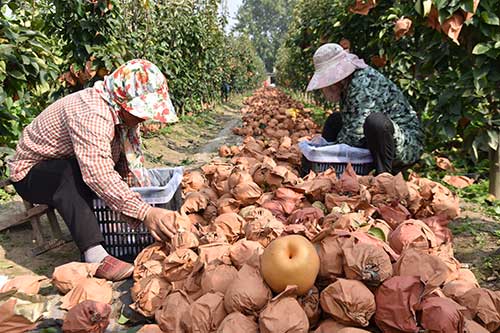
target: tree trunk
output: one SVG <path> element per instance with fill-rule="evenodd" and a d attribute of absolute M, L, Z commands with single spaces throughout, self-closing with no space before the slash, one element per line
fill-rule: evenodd
<path fill-rule="evenodd" d="M 500 141 L 496 150 L 490 149 L 490 168 L 489 183 L 490 181 L 489 188 L 489 193 L 495 196 L 496 199 L 500 199 Z"/>

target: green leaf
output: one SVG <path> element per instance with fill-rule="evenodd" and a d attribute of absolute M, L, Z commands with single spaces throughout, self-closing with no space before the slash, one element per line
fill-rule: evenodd
<path fill-rule="evenodd" d="M 382 230 L 382 229 L 375 227 L 373 227 L 369 229 L 368 234 L 369 234 L 385 242 L 386 240 L 385 234 Z"/>
<path fill-rule="evenodd" d="M 26 56 L 25 55 L 21 55 L 22 63 L 26 65 L 27 65 L 31 63 L 30 59 Z"/>
<path fill-rule="evenodd" d="M 494 13 L 486 11 L 481 12 L 481 16 L 484 22 L 490 25 L 500 25 L 500 19 Z"/>
<path fill-rule="evenodd" d="M 479 80 L 484 78 L 488 75 L 489 71 L 489 67 L 487 66 L 482 66 L 484 67 L 474 68 L 473 71 L 473 76 L 474 80 Z"/>
<path fill-rule="evenodd" d="M 462 5 L 459 7 L 462 9 L 467 12 L 468 12 L 472 13 L 474 10 L 474 1 L 472 0 L 464 0 L 463 2 L 462 0 Z"/>
<path fill-rule="evenodd" d="M 79 1 L 77 1 L 77 6 L 76 11 L 78 15 L 78 16 L 83 17 L 84 15 L 84 13 L 81 2 Z"/>
<path fill-rule="evenodd" d="M 438 10 L 445 8 L 447 6 L 448 2 L 447 0 L 434 0 L 435 5 Z"/>
<path fill-rule="evenodd" d="M 7 72 L 9 73 L 8 74 L 13 77 L 19 80 L 26 80 L 26 78 L 24 74 L 17 70 L 11 70 Z"/>
<path fill-rule="evenodd" d="M 0 269 L 9 269 L 15 266 L 12 265 L 7 263 L 6 263 L 0 262 Z"/>
<path fill-rule="evenodd" d="M 490 45 L 489 45 L 486 43 L 477 43 L 472 51 L 473 54 L 478 55 L 483 54 L 487 52 L 491 49 Z"/>
<path fill-rule="evenodd" d="M 37 74 L 39 71 L 39 66 L 37 62 L 32 62 L 31 64 L 35 70 Z"/>
<path fill-rule="evenodd" d="M 14 46 L 11 44 L 0 44 L 0 54 L 5 54 L 5 55 L 9 54 L 13 54 L 12 53 Z"/>
<path fill-rule="evenodd" d="M 432 5 L 432 0 L 424 0 L 423 3 L 423 16 L 426 17 L 430 13 Z"/>
<path fill-rule="evenodd" d="M 5 98 L 5 105 L 7 109 L 10 109 L 13 105 L 13 99 L 9 96 Z M 9 115 L 10 117 L 14 117 L 14 115 L 9 113 Z M 12 119 L 14 118 L 10 118 Z"/>
<path fill-rule="evenodd" d="M 92 54 L 92 45 L 85 44 L 84 46 L 86 51 L 87 51 L 88 54 Z"/>
<path fill-rule="evenodd" d="M 121 325 L 125 325 L 129 320 L 129 318 L 128 318 L 122 313 L 119 318 L 117 322 Z"/>
<path fill-rule="evenodd" d="M 498 149 L 499 141 L 499 136 L 498 131 L 493 130 L 489 130 L 487 131 L 488 137 L 488 144 L 490 148 L 494 150 Z"/>
<path fill-rule="evenodd" d="M 419 15 L 423 15 L 423 7 L 422 0 L 417 0 L 414 7 L 416 11 Z"/>
<path fill-rule="evenodd" d="M 40 331 L 40 333 L 57 333 L 59 332 L 57 328 L 52 327 L 50 328 L 45 328 Z"/>

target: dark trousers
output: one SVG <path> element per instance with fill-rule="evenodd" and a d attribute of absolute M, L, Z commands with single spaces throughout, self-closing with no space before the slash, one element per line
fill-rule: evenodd
<path fill-rule="evenodd" d="M 18 194 L 24 199 L 37 204 L 46 204 L 57 209 L 65 222 L 76 244 L 81 252 L 104 241 L 103 237 L 98 225 L 97 220 L 92 209 L 92 201 L 95 195 L 88 186 L 84 183 L 79 165 L 75 159 L 67 160 L 52 160 L 40 162 L 31 169 L 25 178 L 20 181 L 13 184 Z"/>
<path fill-rule="evenodd" d="M 224 82 L 221 88 L 221 93 L 222 101 L 227 103 L 229 95 L 231 88 L 229 84 L 225 83 Z"/>
<path fill-rule="evenodd" d="M 364 125 L 364 137 L 360 143 L 360 147 L 369 149 L 374 161 L 374 165 L 376 169 L 377 174 L 384 172 L 392 173 L 396 171 L 394 167 L 395 152 L 394 131 L 393 125 L 389 118 L 383 113 L 378 112 L 370 114 L 365 120 Z M 335 112 L 328 117 L 324 126 L 322 135 L 327 141 L 332 142 L 336 140 L 339 133 L 343 126 L 340 112 Z"/>

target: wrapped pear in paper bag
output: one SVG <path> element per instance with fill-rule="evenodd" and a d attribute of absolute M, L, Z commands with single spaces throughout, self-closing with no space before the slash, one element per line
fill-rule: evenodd
<path fill-rule="evenodd" d="M 315 286 L 313 286 L 308 293 L 298 298 L 299 303 L 304 310 L 308 318 L 311 327 L 315 327 L 318 322 L 321 316 L 320 299 L 320 294 L 318 288 Z"/>
<path fill-rule="evenodd" d="M 173 289 L 182 289 L 187 293 L 191 300 L 195 301 L 196 300 L 203 295 L 203 291 L 201 287 L 201 280 L 204 270 L 204 265 L 199 259 L 195 264 L 195 265 L 189 276 L 184 280 L 178 281 L 172 283 Z"/>
<path fill-rule="evenodd" d="M 421 311 L 421 326 L 430 332 L 464 332 L 464 312 L 466 308 L 461 306 L 450 299 L 436 296 L 426 297 L 418 306 L 417 309 Z"/>
<path fill-rule="evenodd" d="M 201 278 L 201 287 L 204 294 L 209 293 L 214 293 L 219 292 L 224 294 L 231 283 L 236 277 L 238 273 L 235 267 L 231 265 L 221 264 L 214 264 L 206 267 Z"/>
<path fill-rule="evenodd" d="M 343 267 L 346 277 L 349 279 L 359 280 L 373 286 L 377 286 L 384 281 L 392 276 L 393 269 L 389 255 L 380 247 L 372 244 L 354 244 L 354 239 L 348 239 L 343 247 Z"/>
<path fill-rule="evenodd" d="M 165 280 L 162 276 L 149 276 L 151 277 L 144 278 L 134 283 L 134 285 L 131 290 L 131 295 L 134 302 L 131 306 L 131 308 L 145 316 L 150 317 L 154 316 L 155 311 L 160 307 L 162 302 L 171 290 L 172 288 L 171 284 Z"/>
<path fill-rule="evenodd" d="M 240 238 L 243 233 L 243 227 L 245 220 L 241 216 L 236 213 L 228 213 L 217 216 L 213 223 L 215 226 L 219 227 L 223 230 L 226 237 L 230 243 L 233 243 Z"/>
<path fill-rule="evenodd" d="M 159 326 L 155 324 L 147 324 L 149 325 L 145 325 L 135 333 L 163 333 L 163 332 Z"/>
<path fill-rule="evenodd" d="M 391 332 L 418 332 L 419 329 L 417 325 L 415 308 L 419 303 L 424 291 L 424 285 L 418 277 L 410 276 L 394 276 L 383 283 L 378 289 L 376 293 L 376 303 L 377 305 L 375 317 L 375 321 L 378 327 L 384 331 Z"/>
<path fill-rule="evenodd" d="M 204 175 L 200 171 L 194 170 L 193 171 L 189 171 L 184 173 L 182 184 L 184 189 L 186 193 L 191 192 L 195 192 L 203 188 L 204 187 L 208 186 L 208 182 Z"/>
<path fill-rule="evenodd" d="M 168 282 L 172 282 L 182 280 L 186 278 L 191 272 L 198 258 L 196 253 L 189 249 L 179 249 L 171 253 L 165 260 L 164 263 L 164 275 Z"/>
<path fill-rule="evenodd" d="M 258 184 L 252 181 L 248 182 L 238 183 L 231 191 L 232 195 L 238 200 L 241 205 L 245 206 L 254 204 L 262 195 L 262 191 Z"/>
<path fill-rule="evenodd" d="M 189 192 L 191 193 L 187 193 L 182 206 L 180 210 L 182 212 L 180 213 L 188 214 L 197 213 L 207 208 L 209 201 L 209 200 L 206 196 L 199 192 Z"/>
<path fill-rule="evenodd" d="M 256 315 L 268 302 L 272 296 L 271 291 L 264 281 L 259 268 L 246 264 L 239 270 L 239 271 L 236 277 L 228 287 L 224 297 L 224 303 L 226 311 L 229 313 L 236 311 L 249 315 Z"/>
<path fill-rule="evenodd" d="M 76 305 L 86 300 L 91 300 L 107 304 L 110 304 L 112 300 L 112 288 L 110 284 L 104 279 L 91 278 L 84 278 L 86 279 L 81 279 L 75 287 L 61 299 L 61 309 L 69 310 Z"/>
<path fill-rule="evenodd" d="M 426 284 L 425 293 L 427 294 L 442 286 L 447 282 L 452 280 L 458 276 L 458 270 L 454 271 L 448 266 L 444 262 L 440 257 L 426 253 L 427 252 L 410 248 L 405 250 L 402 255 L 394 266 L 394 275 L 405 276 L 418 276 Z"/>
<path fill-rule="evenodd" d="M 485 328 L 476 322 L 472 320 L 465 319 L 464 324 L 464 333 L 489 333 L 489 331 Z"/>
<path fill-rule="evenodd" d="M 87 300 L 80 303 L 69 310 L 64 319 L 63 328 L 62 326 L 63 333 L 104 333 L 110 322 L 109 317 L 112 310 L 110 305 L 108 304 Z"/>
<path fill-rule="evenodd" d="M 315 244 L 320 260 L 320 269 L 318 275 L 320 279 L 333 282 L 336 278 L 343 275 L 343 253 L 342 246 L 344 241 L 345 243 L 345 238 L 341 238 L 336 235 L 332 234 L 333 235 L 328 235 L 319 241 L 318 240 Z M 328 231 L 323 233 L 329 233 Z M 321 233 L 318 237 L 320 237 Z"/>
<path fill-rule="evenodd" d="M 217 200 L 215 204 L 217 208 L 217 213 L 220 215 L 228 213 L 239 213 L 240 206 L 240 202 L 232 197 L 226 197 L 226 194 L 219 199 Z"/>
<path fill-rule="evenodd" d="M 269 303 L 259 315 L 259 327 L 261 333 L 287 332 L 292 333 L 308 333 L 309 329 L 309 321 L 304 310 L 296 299 L 295 293 L 297 288 L 294 286 L 289 286 Z"/>
<path fill-rule="evenodd" d="M 7 281 L 0 289 L 0 293 L 7 292 L 11 290 L 16 290 L 20 292 L 24 293 L 28 295 L 35 295 L 39 292 L 40 286 L 40 282 L 47 279 L 42 276 L 24 275 L 22 276 L 17 276 L 12 279 Z"/>
<path fill-rule="evenodd" d="M 374 294 L 361 282 L 353 280 L 338 279 L 337 281 L 331 284 L 321 292 L 320 301 L 322 309 L 336 320 L 348 325 L 363 326 L 368 326 L 370 318 L 375 314 L 376 307 Z"/>
<path fill-rule="evenodd" d="M 392 248 L 399 254 L 404 250 L 411 247 L 422 249 L 428 249 L 437 247 L 438 245 L 437 241 L 433 232 L 425 223 L 419 220 L 408 220 L 400 224 L 392 233 L 391 232 L 389 243 Z"/>
<path fill-rule="evenodd" d="M 164 300 L 160 307 L 155 313 L 155 320 L 163 331 L 166 333 L 173 333 L 186 332 L 181 323 L 182 317 L 189 311 L 190 307 L 191 301 L 188 295 L 183 291 L 176 290 L 169 294 Z"/>
<path fill-rule="evenodd" d="M 467 292 L 458 299 L 458 303 L 467 308 L 466 316 L 470 319 L 483 323 L 486 329 L 491 332 L 497 331 L 500 327 L 500 293 L 482 288 L 474 288 Z"/>
<path fill-rule="evenodd" d="M 199 256 L 199 260 L 205 265 L 209 265 L 219 263 L 231 264 L 230 253 L 231 245 L 227 243 L 212 243 L 208 244 L 199 246 L 198 250 Z"/>
<path fill-rule="evenodd" d="M 240 239 L 230 247 L 230 257 L 232 262 L 235 267 L 239 269 L 251 258 L 255 255 L 261 256 L 265 248 L 258 242 L 245 239 Z"/>
<path fill-rule="evenodd" d="M 259 242 L 262 246 L 266 246 L 273 240 L 280 236 L 284 231 L 284 226 L 282 222 L 273 217 L 269 218 L 267 216 L 247 223 L 244 229 L 246 239 Z"/>
<path fill-rule="evenodd" d="M 238 333 L 242 332 L 247 333 L 259 333 L 258 324 L 250 317 L 248 317 L 239 312 L 233 312 L 226 316 L 219 326 L 217 333 Z"/>
<path fill-rule="evenodd" d="M 134 275 L 133 275 L 135 282 L 141 278 L 146 277 L 150 275 L 155 275 L 159 270 L 156 263 L 158 263 L 163 265 L 163 261 L 169 256 L 170 248 L 168 244 L 153 243 L 147 247 L 142 250 L 138 255 L 134 261 Z M 146 261 L 149 264 L 145 265 Z M 150 261 L 155 261 L 155 263 Z"/>
<path fill-rule="evenodd" d="M 183 315 L 182 322 L 186 329 L 186 333 L 208 333 L 216 331 L 226 315 L 226 312 L 224 308 L 224 295 L 221 293 L 207 293 L 191 304 L 190 309 Z"/>
<path fill-rule="evenodd" d="M 445 295 L 456 301 L 469 290 L 480 287 L 476 278 L 473 272 L 468 269 L 461 268 L 458 273 L 458 278 L 455 280 L 447 282 L 443 287 L 442 290 Z"/>
<path fill-rule="evenodd" d="M 315 333 L 325 333 L 338 332 L 342 329 L 346 327 L 346 326 L 340 323 L 335 321 L 332 319 L 326 319 L 320 323 L 318 327 L 314 332 Z"/>

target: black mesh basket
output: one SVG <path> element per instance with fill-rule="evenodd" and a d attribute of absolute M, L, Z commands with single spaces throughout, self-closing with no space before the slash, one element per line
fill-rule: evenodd
<path fill-rule="evenodd" d="M 129 224 L 119 218 L 120 214 L 110 209 L 102 199 L 96 198 L 93 204 L 93 209 L 98 221 L 99 226 L 104 238 L 104 242 L 103 246 L 109 254 L 122 260 L 129 262 L 133 262 L 136 256 L 146 247 L 155 241 L 145 226 L 141 224 L 136 228 L 131 228 Z M 157 198 L 152 199 L 143 194 L 141 195 L 143 200 L 153 206 L 175 211 L 179 210 L 182 205 L 182 197 L 180 181 L 174 193 L 169 201 L 163 202 Z"/>
<path fill-rule="evenodd" d="M 304 156 L 302 156 L 302 160 L 300 173 L 301 177 L 305 177 L 310 171 L 314 171 L 316 173 L 324 172 L 330 168 L 332 168 L 335 170 L 337 177 L 340 177 L 347 167 L 348 163 L 332 163 L 314 162 L 310 161 Z M 372 163 L 364 164 L 355 164 L 351 163 L 352 166 L 357 175 L 368 175 L 369 173 L 374 167 Z"/>

